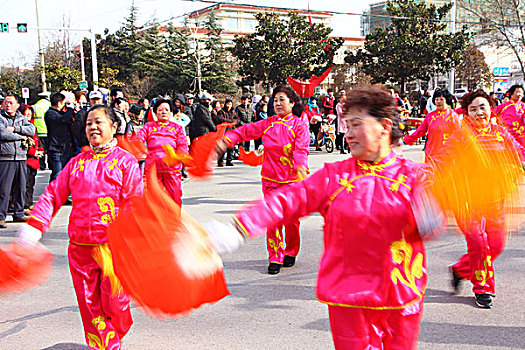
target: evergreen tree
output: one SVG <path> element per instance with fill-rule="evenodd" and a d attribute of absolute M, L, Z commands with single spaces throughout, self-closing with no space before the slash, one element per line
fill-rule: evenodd
<path fill-rule="evenodd" d="M 234 47 L 230 50 L 239 61 L 239 72 L 242 77 L 241 85 L 253 85 L 257 83 L 262 83 L 267 87 L 285 82 L 288 76 L 298 79 L 308 79 L 313 75 L 320 75 L 333 64 L 333 57 L 335 53 L 341 46 L 344 41 L 340 38 L 329 38 L 332 29 L 321 24 L 310 24 L 308 20 L 294 12 L 289 12 L 289 19 L 281 20 L 277 13 L 259 13 L 255 15 L 258 24 L 254 33 L 246 36 L 237 36 L 234 40 Z"/>

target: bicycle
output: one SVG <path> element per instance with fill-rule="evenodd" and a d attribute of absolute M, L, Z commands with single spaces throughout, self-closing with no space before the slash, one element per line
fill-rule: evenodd
<path fill-rule="evenodd" d="M 335 124 L 329 124 L 328 119 L 323 118 L 321 124 L 320 133 L 318 136 L 318 147 L 320 148 L 324 146 L 326 149 L 327 153 L 331 153 L 334 151 L 335 135 Z M 316 142 L 315 141 L 315 136 L 312 132 L 310 135 L 310 146 L 314 146 Z"/>

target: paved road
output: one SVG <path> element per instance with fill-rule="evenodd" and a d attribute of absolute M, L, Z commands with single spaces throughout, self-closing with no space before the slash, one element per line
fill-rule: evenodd
<path fill-rule="evenodd" d="M 333 349 L 326 306 L 316 301 L 314 287 L 319 257 L 322 251 L 321 216 L 315 215 L 301 221 L 303 245 L 296 266 L 275 276 L 266 275 L 267 262 L 264 238 L 252 241 L 239 250 L 224 257 L 225 271 L 232 295 L 219 303 L 206 306 L 179 320 L 159 320 L 149 317 L 136 306 L 132 311 L 135 322 L 123 345 L 124 349 L 154 350 L 159 349 L 269 349 Z M 507 249 L 495 264 L 498 289 L 494 309 L 482 310 L 475 307 L 469 285 L 465 285 L 460 296 L 450 296 L 449 277 L 446 267 L 457 259 L 465 250 L 464 240 L 450 224 L 447 235 L 428 244 L 428 258 L 429 282 L 425 300 L 425 309 L 419 348 L 424 350 L 457 349 L 525 349 L 525 292 L 525 242 L 524 235 L 520 232 L 509 237 Z M 86 349 L 78 310 L 68 271 L 66 254 L 67 240 L 66 228 L 70 207 L 63 207 L 55 219 L 50 232 L 41 240 L 56 256 L 52 275 L 44 285 L 26 293 L 0 298 L 0 350 L 36 349 Z M 242 204 L 261 195 L 258 168 L 250 168 L 237 162 L 234 168 L 216 168 L 213 180 L 206 182 L 188 181 L 184 183 L 184 208 L 198 220 L 205 221 L 213 218 L 226 221 Z M 314 152 L 310 157 L 310 165 L 313 170 L 320 168 L 323 163 L 344 159 L 343 155 Z M 9 229 L 0 231 L 0 243 L 10 242 L 19 224 L 9 224 Z M 405 156 L 419 161 L 423 158 L 420 146 L 404 147 Z M 41 192 L 50 172 L 45 172 L 38 176 L 37 193 Z M 521 217 L 515 216 L 511 222 L 518 226 Z"/>

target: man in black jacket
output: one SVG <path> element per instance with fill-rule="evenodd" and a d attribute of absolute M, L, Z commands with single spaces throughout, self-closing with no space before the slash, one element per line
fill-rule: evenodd
<path fill-rule="evenodd" d="M 240 120 L 240 126 L 254 122 L 254 114 L 252 109 L 249 105 L 249 100 L 247 96 L 242 96 L 241 99 L 241 104 L 236 107 L 235 111 L 238 116 Z M 250 151 L 250 141 L 246 141 L 242 143 L 243 147 L 246 151 Z"/>
<path fill-rule="evenodd" d="M 26 188 L 26 179 L 27 169 L 26 162 L 28 149 L 27 144 L 28 140 L 32 138 L 36 131 L 36 127 L 32 124 L 18 111 L 19 105 L 18 98 L 14 95 L 6 95 L 2 106 L 4 110 L 0 110 L 0 228 L 7 228 L 6 221 L 5 223 L 9 202 L 10 193 L 14 194 L 12 199 L 14 208 L 13 222 L 20 222 L 25 220 L 24 211 Z"/>
<path fill-rule="evenodd" d="M 73 147 L 73 141 L 70 129 L 73 120 L 74 110 L 70 108 L 65 108 L 65 96 L 60 93 L 56 93 L 51 96 L 51 106 L 44 117 L 48 131 L 48 136 L 47 140 L 48 144 L 48 157 L 51 169 L 50 182 L 54 180 L 65 165 L 66 165 L 70 158 Z"/>
<path fill-rule="evenodd" d="M 207 134 L 207 133 L 216 131 L 216 128 L 211 117 L 210 104 L 213 98 L 210 94 L 204 92 L 200 98 L 200 103 L 198 104 L 194 114 L 193 125 L 190 136 L 191 140 L 197 137 Z"/>

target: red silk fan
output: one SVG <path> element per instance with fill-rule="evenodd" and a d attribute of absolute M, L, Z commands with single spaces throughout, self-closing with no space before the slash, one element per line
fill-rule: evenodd
<path fill-rule="evenodd" d="M 109 244 L 112 252 L 115 272 L 126 292 L 142 307 L 148 312 L 158 317 L 185 315 L 204 304 L 216 302 L 229 295 L 223 271 L 222 260 L 212 247 L 207 232 L 187 214 L 181 211 L 180 207 L 161 189 L 156 178 L 156 172 L 152 170 L 148 188 L 143 198 L 134 201 L 131 208 L 120 213 L 115 222 L 108 227 Z"/>
<path fill-rule="evenodd" d="M 145 145 L 136 137 L 132 138 L 118 135 L 117 138 L 118 142 L 118 146 L 132 154 L 139 160 L 143 159 L 147 153 L 147 149 Z"/>
<path fill-rule="evenodd" d="M 0 248 L 0 293 L 20 292 L 35 287 L 44 283 L 50 275 L 52 268 L 52 264 L 54 257 L 44 246 L 38 243 L 32 248 L 26 248 L 14 243 L 12 243 Z"/>
<path fill-rule="evenodd" d="M 263 152 L 253 151 L 246 152 L 242 146 L 239 146 L 239 160 L 240 160 L 245 164 L 252 166 L 258 166 L 263 164 L 264 157 L 264 153 Z"/>
<path fill-rule="evenodd" d="M 322 83 L 331 71 L 332 67 L 330 67 L 320 76 L 318 77 L 314 75 L 307 81 L 302 81 L 295 79 L 291 77 L 287 77 L 287 81 L 297 94 L 304 98 L 313 96 L 315 87 Z"/>

